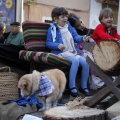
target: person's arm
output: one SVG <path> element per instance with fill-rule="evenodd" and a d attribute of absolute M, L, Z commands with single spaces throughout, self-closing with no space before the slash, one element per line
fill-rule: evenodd
<path fill-rule="evenodd" d="M 19 43 L 17 44 L 20 46 L 24 46 L 24 39 L 23 32 L 20 32 L 18 38 Z"/>
<path fill-rule="evenodd" d="M 97 34 L 100 39 L 109 38 L 113 39 L 115 38 L 105 32 L 104 26 L 100 24 L 100 25 L 97 26 L 94 32 Z"/>
<path fill-rule="evenodd" d="M 112 33 L 114 37 L 115 38 L 119 40 L 120 40 L 120 36 L 117 31 L 116 28 L 113 27 L 112 29 Z"/>
<path fill-rule="evenodd" d="M 56 42 L 57 41 L 53 42 L 53 40 L 51 32 L 51 28 L 49 28 L 47 33 L 46 46 L 50 49 L 58 49 L 58 47 L 60 43 Z"/>
<path fill-rule="evenodd" d="M 120 40 L 120 36 L 117 32 L 115 35 L 115 39 L 116 37 L 119 41 Z"/>
<path fill-rule="evenodd" d="M 23 36 L 20 40 L 20 45 L 23 46 L 24 46 L 24 40 Z"/>
<path fill-rule="evenodd" d="M 8 33 L 4 33 L 3 35 L 6 40 L 8 36 L 9 36 L 10 32 L 6 32 Z"/>
<path fill-rule="evenodd" d="M 79 42 L 83 42 L 83 36 L 78 35 L 78 34 L 75 28 L 70 25 L 69 24 L 69 29 L 75 42 L 78 43 Z"/>

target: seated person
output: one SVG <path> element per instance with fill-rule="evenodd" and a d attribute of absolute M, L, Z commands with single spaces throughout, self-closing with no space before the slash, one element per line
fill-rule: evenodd
<path fill-rule="evenodd" d="M 81 74 L 81 78 L 80 82 L 81 82 L 79 90 L 86 96 L 90 96 L 89 89 L 88 91 L 87 85 L 89 73 L 89 66 L 85 59 L 81 56 L 79 54 L 79 49 L 77 49 L 77 47 L 74 42 L 79 42 L 88 41 L 88 37 L 84 36 L 84 37 L 77 34 L 76 30 L 69 24 L 68 19 L 68 12 L 65 8 L 61 7 L 57 7 L 53 9 L 51 14 L 53 21 L 53 22 L 48 30 L 46 42 L 46 46 L 50 49 L 52 53 L 64 58 L 72 62 L 69 73 L 69 87 L 71 96 L 76 97 L 81 95 L 77 92 L 75 81 L 78 69 L 79 66 L 83 67 L 82 68 Z"/>
<path fill-rule="evenodd" d="M 2 40 L 4 41 L 4 43 L 0 43 L 0 62 L 4 63 L 4 64 L 12 66 L 18 68 L 22 69 L 26 71 L 27 71 L 31 70 L 28 68 L 30 67 L 29 63 L 25 61 L 21 61 L 19 58 L 19 51 L 25 49 L 24 46 L 24 41 L 23 34 L 24 33 L 20 32 L 20 23 L 18 22 L 15 22 L 11 23 L 11 31 L 6 39 L 4 38 L 6 40 Z"/>
<path fill-rule="evenodd" d="M 6 33 L 5 32 L 6 28 L 6 24 L 4 22 L 0 22 L 0 43 L 4 43 L 5 39 L 8 37 L 9 33 L 10 32 Z"/>
<path fill-rule="evenodd" d="M 92 37 L 96 42 L 96 43 L 100 42 L 98 41 L 105 38 L 110 38 L 114 40 L 120 40 L 120 35 L 118 34 L 116 29 L 112 26 L 114 18 L 113 11 L 109 8 L 105 8 L 103 9 L 102 9 L 99 15 L 99 18 L 100 24 L 97 25 L 93 33 Z"/>
<path fill-rule="evenodd" d="M 71 13 L 70 13 L 68 17 L 68 20 L 70 23 L 76 30 L 79 35 L 88 35 L 89 32 L 89 36 L 93 33 L 93 29 L 89 29 L 86 27 L 85 26 L 81 18 L 76 15 L 77 14 Z"/>
<path fill-rule="evenodd" d="M 70 23 L 76 30 L 79 35 L 88 35 L 92 36 L 94 30 L 93 29 L 89 29 L 86 27 L 85 26 L 82 20 L 81 21 L 81 17 L 80 19 L 76 14 L 72 13 L 70 13 L 68 17 L 68 20 Z M 89 85 L 90 85 L 90 89 L 94 89 L 96 85 L 96 90 L 98 87 L 97 88 L 98 83 L 97 85 L 96 81 L 98 82 L 99 80 L 101 84 L 99 84 L 99 88 L 103 86 L 104 84 L 100 78 L 95 75 L 95 70 L 94 72 L 92 68 L 90 68 L 90 73 L 91 77 L 89 78 L 91 78 L 89 82 L 90 82 Z M 91 50 L 91 46 L 89 50 L 88 46 L 87 45 L 87 50 L 85 49 L 83 49 L 83 45 L 86 45 L 83 43 L 77 43 L 77 45 L 81 51 L 80 50 L 80 55 L 84 57 L 85 59 L 88 55 L 90 57 L 93 62 L 94 60 L 93 55 Z M 95 41 L 91 38 L 90 37 L 89 42 L 94 42 L 95 44 Z"/>
<path fill-rule="evenodd" d="M 85 35 L 89 36 L 93 33 L 93 29 L 89 29 L 86 27 L 85 26 L 82 20 L 81 21 L 81 17 L 80 19 L 76 14 L 72 13 L 70 13 L 68 17 L 68 20 L 70 23 L 76 30 L 79 35 Z M 92 58 L 92 54 L 89 52 L 85 50 L 83 50 L 83 44 L 85 43 L 79 43 L 77 44 L 79 48 L 80 49 L 81 49 L 80 55 L 81 55 L 86 58 L 87 54 L 88 55 Z M 90 38 L 89 37 L 89 42 L 94 42 L 94 40 Z"/>
<path fill-rule="evenodd" d="M 24 45 L 24 39 L 23 34 L 20 30 L 20 23 L 18 22 L 14 22 L 10 24 L 11 27 L 11 31 L 9 35 L 5 41 L 4 40 L 4 44 L 10 44 L 22 46 Z"/>

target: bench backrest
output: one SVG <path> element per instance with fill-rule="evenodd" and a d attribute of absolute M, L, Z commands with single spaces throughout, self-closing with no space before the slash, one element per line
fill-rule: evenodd
<path fill-rule="evenodd" d="M 36 51 L 49 51 L 49 50 L 46 46 L 45 41 L 46 43 L 46 39 L 47 31 L 50 25 L 48 23 L 44 23 L 36 22 L 27 21 L 22 24 L 23 32 L 24 37 L 25 47 L 27 50 Z"/>

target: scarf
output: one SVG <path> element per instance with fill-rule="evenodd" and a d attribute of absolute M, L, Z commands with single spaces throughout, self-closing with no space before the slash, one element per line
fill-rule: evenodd
<path fill-rule="evenodd" d="M 51 94 L 55 88 L 54 87 L 50 79 L 45 75 L 41 75 L 39 82 L 39 90 L 37 91 L 37 95 L 40 96 L 45 96 Z"/>

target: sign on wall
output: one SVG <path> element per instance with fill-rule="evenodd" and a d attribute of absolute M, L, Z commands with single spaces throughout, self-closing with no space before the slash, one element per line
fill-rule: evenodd
<path fill-rule="evenodd" d="M 16 19 L 16 0 L 0 0 L 0 22 L 4 22 L 7 24 L 5 25 L 10 25 L 10 23 L 14 22 Z"/>

